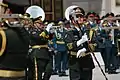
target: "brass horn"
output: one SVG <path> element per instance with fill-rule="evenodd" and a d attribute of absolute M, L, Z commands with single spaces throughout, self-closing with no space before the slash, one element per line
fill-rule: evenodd
<path fill-rule="evenodd" d="M 41 16 L 42 17 L 41 20 L 44 21 L 45 17 L 45 13 L 43 9 L 41 7 L 34 5 L 35 6 L 31 6 L 27 8 L 26 13 L 30 14 L 30 18 L 34 18 L 33 19 L 37 18 Z"/>

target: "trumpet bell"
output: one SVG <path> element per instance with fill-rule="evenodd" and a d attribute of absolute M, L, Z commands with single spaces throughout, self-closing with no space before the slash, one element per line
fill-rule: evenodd
<path fill-rule="evenodd" d="M 43 9 L 41 7 L 34 5 L 35 6 L 31 6 L 27 8 L 26 13 L 30 14 L 30 18 L 34 18 L 34 19 L 41 16 L 42 17 L 41 20 L 44 21 L 45 17 L 45 13 Z"/>
<path fill-rule="evenodd" d="M 70 12 L 72 9 L 77 7 L 79 6 L 73 5 L 71 6 L 69 6 L 65 11 L 65 17 L 67 20 L 71 20 L 69 18 Z"/>

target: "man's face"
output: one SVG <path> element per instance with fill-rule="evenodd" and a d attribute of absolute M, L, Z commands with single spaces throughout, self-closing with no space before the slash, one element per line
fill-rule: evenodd
<path fill-rule="evenodd" d="M 5 7 L 1 6 L 0 7 L 1 9 L 0 14 L 4 14 L 5 10 Z"/>
<path fill-rule="evenodd" d="M 42 22 L 35 22 L 34 25 L 40 29 L 42 29 L 40 30 L 44 29 L 44 26 Z"/>
<path fill-rule="evenodd" d="M 70 24 L 66 24 L 65 27 L 65 28 L 69 29 L 67 28 L 70 28 Z"/>
<path fill-rule="evenodd" d="M 111 23 L 114 21 L 110 19 L 107 21 Z M 113 16 L 109 15 L 108 18 L 113 18 Z"/>
<path fill-rule="evenodd" d="M 81 24 L 84 22 L 84 15 L 78 14 L 77 13 L 76 18 L 78 18 L 78 23 Z"/>
<path fill-rule="evenodd" d="M 23 22 L 26 26 L 27 25 L 29 24 L 29 20 L 25 19 L 24 18 Z"/>
<path fill-rule="evenodd" d="M 94 21 L 95 17 L 93 14 L 89 14 L 91 15 L 88 15 L 88 20 L 90 21 Z"/>

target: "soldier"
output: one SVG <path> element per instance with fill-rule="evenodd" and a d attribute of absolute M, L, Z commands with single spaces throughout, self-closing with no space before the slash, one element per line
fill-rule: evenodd
<path fill-rule="evenodd" d="M 33 25 L 32 20 L 30 17 L 30 14 L 26 13 L 24 15 L 20 15 L 21 19 L 21 23 L 25 26 L 26 30 L 29 31 L 29 28 Z"/>
<path fill-rule="evenodd" d="M 120 19 L 117 19 L 116 21 L 116 25 L 119 26 L 120 26 Z M 120 15 L 118 14 L 114 17 L 120 17 Z"/>
<path fill-rule="evenodd" d="M 88 12 L 86 16 L 88 19 L 88 20 L 93 21 L 95 19 L 96 13 L 91 11 L 92 12 Z"/>
<path fill-rule="evenodd" d="M 49 79 L 51 75 L 50 73 L 52 73 L 52 67 L 47 70 L 49 70 L 49 74 L 46 74 L 45 70 L 48 63 L 49 63 L 51 56 L 51 55 L 48 49 L 48 43 L 49 35 L 49 31 L 53 24 L 48 24 L 47 28 L 46 29 L 44 28 L 42 20 L 41 21 L 42 16 L 40 16 L 38 17 L 33 19 L 34 26 L 35 27 L 31 28 L 30 33 L 30 45 L 32 48 L 32 50 L 31 55 L 33 59 L 35 64 L 34 63 L 35 67 L 34 65 L 35 69 L 34 67 L 35 71 L 34 69 L 35 73 L 34 74 L 36 79 L 41 80 L 49 80 Z M 42 77 L 42 73 L 45 72 L 43 78 Z"/>
<path fill-rule="evenodd" d="M 68 49 L 70 52 L 69 66 L 70 70 L 69 69 L 70 76 L 70 80 L 92 80 L 92 69 L 95 67 L 92 59 L 91 55 L 89 54 L 83 57 L 82 58 L 82 54 L 86 54 L 91 51 L 89 50 L 87 40 L 88 42 L 88 38 L 86 34 L 84 34 L 84 29 L 83 31 L 82 25 L 84 21 L 84 17 L 85 13 L 83 9 L 79 7 L 76 7 L 72 9 L 71 12 L 70 16 L 71 24 L 73 24 L 73 29 L 67 32 L 65 39 L 67 44 Z"/>
<path fill-rule="evenodd" d="M 116 42 L 115 41 L 115 37 L 113 36 L 115 36 L 117 31 L 111 30 L 101 30 L 100 33 L 100 37 L 102 37 L 98 39 L 100 43 L 99 46 L 100 48 L 101 46 L 101 51 L 100 51 L 102 55 L 105 65 L 105 72 L 109 73 L 110 74 L 116 74 L 116 68 L 115 65 L 116 67 L 116 62 L 113 61 L 116 61 L 116 57 L 114 56 L 117 54 L 116 50 L 117 52 Z M 107 20 L 103 22 L 103 26 L 101 27 L 111 27 L 115 26 L 115 24 L 113 20 Z M 110 18 L 114 17 L 114 14 L 112 13 L 107 13 L 105 17 Z"/>
<path fill-rule="evenodd" d="M 63 21 L 59 21 L 58 24 L 58 28 L 55 30 L 54 43 L 55 44 L 54 49 L 57 51 L 55 56 L 56 66 L 58 73 L 59 76 L 68 76 L 66 75 L 66 71 L 67 57 L 67 49 L 64 39 L 66 31 L 64 28 L 64 24 Z"/>
<path fill-rule="evenodd" d="M 5 19 L 8 20 L 4 22 L 4 27 L 0 29 L 0 46 L 1 44 L 0 53 L 0 80 L 26 80 L 25 73 L 27 57 L 29 46 L 29 36 L 25 28 L 19 23 L 18 19 L 14 18 Z M 9 2 L 4 2 L 6 0 L 3 0 L 3 2 L 5 3 L 1 3 L 1 4 L 8 5 L 8 7 L 2 8 L 4 13 L 0 13 L 2 14 L 17 13 L 15 14 L 20 13 L 22 12 L 23 13 L 22 11 L 24 11 L 24 9 L 22 6 L 21 9 L 18 5 L 10 4 L 9 3 Z M 18 11 L 19 8 L 21 11 Z M 15 7 L 17 8 L 12 8 Z M 15 22 L 17 23 L 14 23 Z"/>
<path fill-rule="evenodd" d="M 118 55 L 120 55 L 120 29 L 118 29 L 118 31 L 116 39 L 117 43 L 117 47 Z M 116 25 L 119 26 L 120 26 L 120 19 L 117 19 L 116 21 Z M 120 56 L 118 56 L 118 65 L 120 68 Z M 116 17 L 120 17 L 120 14 L 119 14 L 117 15 L 116 16 Z"/>
<path fill-rule="evenodd" d="M 102 35 L 104 33 L 104 29 L 103 31 L 102 28 L 104 26 L 100 26 L 105 24 L 102 23 L 100 24 L 99 24 L 97 32 L 96 41 L 98 49 L 99 53 L 100 52 L 104 62 L 105 66 L 105 72 L 109 71 L 107 69 L 106 61 L 105 50 L 105 43 L 104 45 L 105 40 Z"/>
<path fill-rule="evenodd" d="M 96 27 L 96 23 L 95 19 L 96 13 L 94 12 L 88 12 L 86 16 L 88 24 L 89 24 L 91 28 Z"/>
<path fill-rule="evenodd" d="M 95 17 L 95 22 L 96 24 L 100 24 L 100 18 L 99 14 L 96 14 Z"/>
<path fill-rule="evenodd" d="M 119 30 L 117 29 L 113 30 L 115 29 L 111 29 L 110 32 L 109 36 L 110 36 L 112 44 L 112 50 L 110 56 L 110 61 L 109 66 L 110 64 L 110 69 L 108 73 L 113 74 L 117 74 L 116 70 L 118 69 L 118 60 L 117 59 L 118 55 L 117 57 L 118 52 L 117 47 L 117 38 L 119 35 Z M 109 25 L 109 27 L 113 27 L 117 25 L 115 22 L 115 20 L 107 20 Z M 107 12 L 106 17 L 110 18 L 114 17 L 114 13 L 110 12 L 112 13 L 108 13 Z"/>

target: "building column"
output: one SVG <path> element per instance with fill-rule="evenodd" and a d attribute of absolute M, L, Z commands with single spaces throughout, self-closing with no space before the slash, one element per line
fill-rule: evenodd
<path fill-rule="evenodd" d="M 105 7 L 106 3 L 105 5 L 106 0 L 102 0 L 102 4 L 101 9 L 100 16 L 104 16 L 106 14 L 105 9 L 106 5 Z"/>
<path fill-rule="evenodd" d="M 105 1 L 105 13 L 111 12 L 112 10 L 111 6 L 112 8 L 111 1 L 113 0 L 102 0 Z"/>

